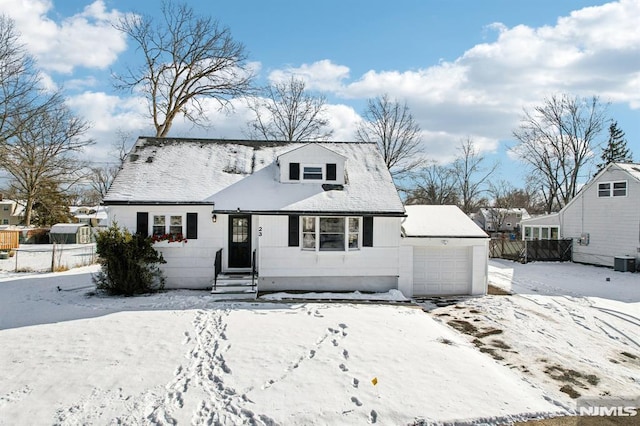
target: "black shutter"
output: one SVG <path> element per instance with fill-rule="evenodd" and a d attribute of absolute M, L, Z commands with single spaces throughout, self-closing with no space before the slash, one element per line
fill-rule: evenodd
<path fill-rule="evenodd" d="M 300 178 L 300 164 L 298 163 L 290 163 L 289 166 L 289 179 L 292 180 L 299 180 Z"/>
<path fill-rule="evenodd" d="M 289 215 L 288 219 L 289 221 L 288 228 L 289 232 L 288 239 L 288 247 L 299 247 L 299 215 Z"/>
<path fill-rule="evenodd" d="M 363 219 L 363 247 L 373 247 L 373 216 L 364 216 Z"/>
<path fill-rule="evenodd" d="M 198 227 L 198 213 L 186 213 L 186 239 L 197 239 Z"/>
<path fill-rule="evenodd" d="M 148 237 L 148 226 L 149 216 L 148 212 L 137 212 L 136 233 L 144 237 Z"/>
<path fill-rule="evenodd" d="M 327 164 L 326 165 L 326 171 L 327 175 L 326 180 L 329 181 L 335 181 L 337 177 L 336 166 L 337 165 L 333 163 L 329 163 Z"/>

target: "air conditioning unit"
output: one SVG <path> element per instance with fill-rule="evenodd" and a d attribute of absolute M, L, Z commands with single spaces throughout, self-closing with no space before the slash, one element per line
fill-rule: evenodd
<path fill-rule="evenodd" d="M 614 257 L 614 270 L 622 272 L 636 272 L 636 258 L 629 256 Z"/>

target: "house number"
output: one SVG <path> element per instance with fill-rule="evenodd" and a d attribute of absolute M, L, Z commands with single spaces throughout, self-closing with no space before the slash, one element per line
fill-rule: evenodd
<path fill-rule="evenodd" d="M 258 235 L 260 238 L 263 234 L 263 230 L 262 227 L 258 227 Z"/>

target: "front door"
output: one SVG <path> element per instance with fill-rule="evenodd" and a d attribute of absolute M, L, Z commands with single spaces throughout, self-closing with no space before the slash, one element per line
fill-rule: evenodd
<path fill-rule="evenodd" d="M 251 215 L 231 215 L 229 218 L 229 243 L 228 268 L 251 268 Z"/>

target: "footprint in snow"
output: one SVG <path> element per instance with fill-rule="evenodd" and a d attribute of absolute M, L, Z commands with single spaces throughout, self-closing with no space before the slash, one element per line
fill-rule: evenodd
<path fill-rule="evenodd" d="M 332 342 L 333 346 L 338 346 L 338 343 L 336 339 L 333 339 Z"/>
<path fill-rule="evenodd" d="M 348 370 L 348 369 L 344 364 L 340 364 L 339 367 L 343 372 L 349 371 Z"/>
<path fill-rule="evenodd" d="M 369 422 L 373 424 L 377 422 L 377 419 L 378 415 L 376 411 L 375 410 L 371 410 L 369 417 Z"/>
<path fill-rule="evenodd" d="M 313 358 L 315 355 L 316 351 L 314 350 L 310 350 L 309 353 L 308 358 L 309 356 L 309 359 Z"/>
<path fill-rule="evenodd" d="M 352 381 L 352 385 L 354 388 L 358 388 L 359 384 L 359 380 L 357 378 L 353 378 Z"/>
<path fill-rule="evenodd" d="M 349 353 L 345 348 L 342 353 L 343 356 L 345 360 L 349 359 Z"/>
<path fill-rule="evenodd" d="M 361 401 L 357 398 L 354 395 L 352 398 L 351 396 L 351 401 L 357 406 L 359 407 L 363 405 Z"/>

